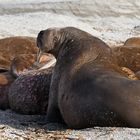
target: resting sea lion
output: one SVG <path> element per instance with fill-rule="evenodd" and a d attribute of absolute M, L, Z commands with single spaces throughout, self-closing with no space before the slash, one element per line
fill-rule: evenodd
<path fill-rule="evenodd" d="M 47 108 L 48 97 L 48 93 L 50 82 L 51 75 L 52 71 L 53 68 L 44 67 L 51 62 L 50 61 L 55 58 L 50 54 L 46 54 L 42 55 L 39 61 L 42 67 L 40 68 L 37 66 L 32 68 L 32 66 L 36 60 L 36 55 L 32 54 L 28 54 L 24 55 L 22 54 L 12 60 L 11 64 L 11 68 L 9 71 L 3 72 L 0 73 L 0 98 L 1 96 L 0 103 L 0 109 L 6 109 L 10 108 L 15 111 L 19 113 L 26 114 L 42 114 L 44 113 L 46 108 Z M 44 86 L 42 88 L 42 82 Z M 46 64 L 45 66 L 43 65 Z"/>
<path fill-rule="evenodd" d="M 48 122 L 64 122 L 71 128 L 82 128 L 98 126 L 121 126 L 140 127 L 140 80 L 131 80 L 126 77 L 123 73 L 120 68 L 115 61 L 111 49 L 104 42 L 97 38 L 81 30 L 77 29 L 73 27 L 67 27 L 65 28 L 53 28 L 41 31 L 38 35 L 37 40 L 37 45 L 40 49 L 40 53 L 45 52 L 51 53 L 55 56 L 57 60 L 52 77 L 49 98 L 49 103 L 47 113 L 47 118 Z"/>
<path fill-rule="evenodd" d="M 136 37 L 138 38 L 134 37 L 136 38 L 130 38 L 126 40 L 123 46 L 120 46 L 112 47 L 113 52 L 116 57 L 118 61 L 118 65 L 122 67 L 126 67 L 130 69 L 136 73 L 136 72 L 140 71 L 140 38 Z"/>
<path fill-rule="evenodd" d="M 18 113 L 25 114 L 45 114 L 47 110 L 48 103 L 48 99 L 50 84 L 51 76 L 53 68 L 52 66 L 51 68 L 40 70 L 32 70 L 32 71 L 27 73 L 27 74 L 20 75 L 13 83 L 10 88 L 10 90 L 8 96 L 10 108 Z"/>
<path fill-rule="evenodd" d="M 20 69 L 20 65 L 23 65 L 26 60 L 24 57 L 24 62 L 21 57 L 18 61 L 17 59 L 11 64 L 15 65 L 11 67 L 13 67 L 13 70 L 18 77 L 13 83 L 10 88 L 8 96 L 10 107 L 13 110 L 19 113 L 24 114 L 45 114 L 47 110 L 46 111 L 48 104 L 48 99 L 50 84 L 51 77 L 53 69 L 53 65 L 49 65 L 50 62 L 53 61 L 54 57 L 53 56 L 49 54 L 42 55 L 39 61 L 41 65 L 42 64 L 46 63 L 45 66 L 35 70 L 33 69 L 24 71 L 18 71 L 18 66 Z"/>
<path fill-rule="evenodd" d="M 136 47 L 140 47 L 140 37 L 131 37 L 133 38 L 129 38 L 125 41 L 124 46 L 131 46 L 132 48 L 132 46 Z"/>
<path fill-rule="evenodd" d="M 50 54 L 45 54 L 41 55 L 39 62 L 38 60 L 38 65 L 36 61 L 37 55 L 35 54 L 23 54 L 21 55 L 20 55 L 16 57 L 12 60 L 10 69 L 13 76 L 17 78 L 18 77 L 23 73 L 27 73 L 29 71 L 30 73 L 30 70 L 35 69 L 33 70 L 41 68 L 43 68 L 41 67 L 48 63 L 54 59 L 54 58 L 55 57 Z"/>
<path fill-rule="evenodd" d="M 18 36 L 16 37 L 12 37 L 1 39 L 0 40 L 0 68 L 4 68 L 8 70 L 9 70 L 11 61 L 16 57 L 20 55 L 21 54 L 36 54 L 37 52 L 36 42 L 36 38 L 28 37 Z"/>

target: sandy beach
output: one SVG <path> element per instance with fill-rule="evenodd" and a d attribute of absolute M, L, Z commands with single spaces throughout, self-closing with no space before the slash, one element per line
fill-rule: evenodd
<path fill-rule="evenodd" d="M 54 0 L 56 1 L 42 0 L 38 1 L 32 0 L 22 2 L 19 0 L 14 1 L 10 0 L 3 1 L 1 0 L 0 3 L 0 39 L 9 36 L 16 36 L 21 35 L 28 36 L 32 36 L 36 37 L 38 32 L 42 29 L 45 29 L 49 27 L 57 27 L 72 26 L 80 28 L 102 39 L 108 43 L 121 43 L 125 41 L 128 37 L 135 36 L 140 36 L 140 16 L 139 12 L 140 8 L 140 2 L 136 0 L 132 1 L 133 0 L 124 0 L 123 2 L 120 0 L 93 0 L 95 1 L 89 0 L 85 0 L 87 1 L 81 0 Z"/>
<path fill-rule="evenodd" d="M 104 41 L 111 46 L 115 45 L 119 45 L 123 43 L 127 38 L 136 36 L 140 36 L 140 0 L 75 0 L 23 0 L 25 1 L 17 0 L 0 0 L 0 38 L 15 36 L 27 36 L 36 37 L 40 30 L 49 28 L 50 27 L 59 27 L 72 26 L 77 27 L 90 33 L 98 37 Z M 49 131 L 52 130 L 56 130 L 56 128 L 61 128 L 61 126 L 54 125 L 50 124 L 45 124 L 45 116 L 33 115 L 22 115 L 14 113 L 10 109 L 5 111 L 0 111 L 0 140 L 35 140 L 58 139 L 66 139 L 77 140 L 81 139 L 92 140 L 96 139 L 103 140 L 122 140 L 127 139 L 136 140 L 140 139 L 140 129 L 122 128 L 93 128 L 81 130 L 70 130 L 62 129 L 62 131 Z"/>

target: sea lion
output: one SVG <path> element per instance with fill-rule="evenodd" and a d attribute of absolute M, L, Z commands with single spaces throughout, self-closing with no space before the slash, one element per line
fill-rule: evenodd
<path fill-rule="evenodd" d="M 10 88 L 8 96 L 10 108 L 16 112 L 20 113 L 21 114 L 45 114 L 48 104 L 48 99 L 50 84 L 51 77 L 53 69 L 53 64 L 52 62 L 50 66 L 49 64 L 51 61 L 56 62 L 52 60 L 55 58 L 51 55 L 49 54 L 45 54 L 40 58 L 39 63 L 44 65 L 42 66 L 42 67 L 35 70 L 34 69 L 28 70 L 28 68 L 27 67 L 26 71 L 18 71 L 16 67 L 17 67 L 24 64 L 24 61 L 26 61 L 25 57 L 23 61 L 21 57 L 18 61 L 17 58 L 12 64 L 15 66 L 12 66 L 14 70 L 16 76 L 18 76 L 18 77 L 13 83 Z"/>
<path fill-rule="evenodd" d="M 29 72 L 26 74 L 20 75 L 12 84 L 10 88 L 8 96 L 10 108 L 16 112 L 22 114 L 45 114 L 47 110 L 48 103 L 48 99 L 50 84 L 51 76 L 53 68 L 52 66 L 51 68 L 40 70 L 33 70 Z"/>
<path fill-rule="evenodd" d="M 133 37 L 129 38 L 125 41 L 124 46 L 131 46 L 132 48 L 132 46 L 136 47 L 140 47 L 140 37 Z"/>
<path fill-rule="evenodd" d="M 10 37 L 2 39 L 0 39 L 0 68 L 4 68 L 8 70 L 10 69 L 10 64 L 13 59 L 21 54 L 36 54 L 37 52 L 36 42 L 36 38 L 29 37 L 17 36 L 15 37 Z"/>
<path fill-rule="evenodd" d="M 121 70 L 116 61 L 111 49 L 108 45 L 101 40 L 82 30 L 72 27 L 67 27 L 63 28 L 49 28 L 49 29 L 40 31 L 37 38 L 37 45 L 41 52 L 51 53 L 55 56 L 57 60 L 52 77 L 50 89 L 48 110 L 47 111 L 47 118 L 48 122 L 65 122 L 69 128 L 73 128 L 77 129 L 89 127 L 100 126 L 119 126 L 140 127 L 140 91 L 140 80 L 131 80 L 127 78 Z"/>
<path fill-rule="evenodd" d="M 55 58 L 50 54 L 46 54 L 42 55 L 39 61 L 39 66 L 37 65 L 33 65 L 36 61 L 36 55 L 32 54 L 27 54 L 25 55 L 21 54 L 13 59 L 11 63 L 11 69 L 8 71 L 4 72 L 4 69 L 0 74 L 0 98 L 1 96 L 0 103 L 0 109 L 6 109 L 10 108 L 15 111 L 19 113 L 26 114 L 42 114 L 46 111 L 44 111 L 47 107 L 48 97 L 48 93 L 50 81 L 51 73 L 53 68 L 50 67 L 51 66 L 50 64 L 48 69 L 47 65 Z M 28 99 L 29 95 L 32 98 Z M 44 86 L 41 88 L 42 84 L 42 82 Z M 41 64 L 42 67 L 40 67 Z M 26 99 L 26 100 L 23 99 L 27 98 Z"/>
<path fill-rule="evenodd" d="M 124 45 L 120 46 L 112 47 L 113 52 L 117 59 L 118 63 L 118 65 L 122 67 L 126 67 L 130 69 L 136 73 L 136 72 L 140 71 L 140 38 L 136 37 L 138 38 L 134 37 L 136 38 L 130 38 L 125 41 Z"/>

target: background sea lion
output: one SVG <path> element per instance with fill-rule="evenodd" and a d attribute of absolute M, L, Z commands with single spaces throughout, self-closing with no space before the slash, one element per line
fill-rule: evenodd
<path fill-rule="evenodd" d="M 12 60 L 10 69 L 13 76 L 17 78 L 18 77 L 23 73 L 27 73 L 27 71 L 29 71 L 33 69 L 36 69 L 43 68 L 41 67 L 48 63 L 53 59 L 55 59 L 54 56 L 53 56 L 50 54 L 45 54 L 41 55 L 40 60 L 39 58 L 39 62 L 36 62 L 36 59 L 37 55 L 35 54 L 22 54 L 16 57 Z"/>
<path fill-rule="evenodd" d="M 0 108 L 2 109 L 6 109 L 10 107 L 11 109 L 17 111 L 18 113 L 29 114 L 42 113 L 46 112 L 44 111 L 47 106 L 47 101 L 49 86 L 50 77 L 52 69 L 51 70 L 46 67 L 45 71 L 42 66 L 49 62 L 54 58 L 52 55 L 48 54 L 41 55 L 41 56 L 38 63 L 36 63 L 37 58 L 36 60 L 37 52 L 38 48 L 36 46 L 36 39 L 31 37 L 8 37 L 10 38 L 1 39 L 0 42 L 0 97 L 1 95 L 0 104 Z M 44 81 L 44 85 L 41 89 L 42 83 Z M 28 100 L 29 95 L 31 98 Z M 37 70 L 40 68 L 41 66 L 41 70 Z M 14 79 L 18 78 L 16 81 Z M 39 63 L 40 65 L 37 64 Z"/>
<path fill-rule="evenodd" d="M 130 46 L 133 47 L 131 46 L 136 47 L 140 47 L 140 37 L 133 37 L 129 38 L 125 41 L 124 46 Z"/>
<path fill-rule="evenodd" d="M 31 56 L 35 55 L 37 51 L 35 38 L 29 37 L 10 37 L 8 38 L 0 39 L 0 94 L 1 98 L 0 103 L 0 108 L 2 109 L 6 109 L 10 106 L 8 104 L 8 100 L 7 98 L 10 86 L 13 81 L 14 83 L 15 77 L 14 78 L 10 69 L 10 66 L 13 58 L 18 56 L 20 55 L 24 55 L 24 57 L 28 57 L 26 55 L 30 54 Z M 27 61 L 31 62 L 30 59 Z"/>
<path fill-rule="evenodd" d="M 20 76 L 14 81 L 10 88 L 10 90 L 8 96 L 10 108 L 15 111 L 22 114 L 45 114 L 47 110 L 48 103 L 48 99 L 50 84 L 51 76 L 53 68 L 52 66 L 51 68 L 40 70 L 34 70 Z"/>
<path fill-rule="evenodd" d="M 54 28 L 41 31 L 38 35 L 37 40 L 37 44 L 42 52 L 48 52 L 53 54 L 57 59 L 52 78 L 50 90 L 48 110 L 47 113 L 47 118 L 49 122 L 57 122 L 63 120 L 71 128 L 81 128 L 99 126 L 121 126 L 140 127 L 140 117 L 139 119 L 140 111 L 140 101 L 140 80 L 131 80 L 126 77 L 125 76 L 115 61 L 111 50 L 104 42 L 97 38 L 85 32 L 80 30 L 73 27 L 67 27 L 65 28 Z"/>
<path fill-rule="evenodd" d="M 11 61 L 16 57 L 20 55 L 21 54 L 36 54 L 37 52 L 36 42 L 36 38 L 28 37 L 18 36 L 16 37 L 12 37 L 1 39 L 0 40 L 0 68 L 4 68 L 8 70 L 9 70 Z"/>
<path fill-rule="evenodd" d="M 15 65 L 10 67 L 14 67 L 13 68 L 14 73 L 16 70 L 16 74 L 18 77 L 13 83 L 10 88 L 8 96 L 10 107 L 13 110 L 19 113 L 24 114 L 45 114 L 48 104 L 48 97 L 50 85 L 50 82 L 53 69 L 53 67 L 51 64 L 48 68 L 47 66 L 54 58 L 55 57 L 50 54 L 44 54 L 44 55 L 40 57 L 39 63 L 42 64 L 44 68 L 42 68 L 42 67 L 35 70 L 29 70 L 29 67 L 31 68 L 30 62 L 28 67 L 26 69 L 26 71 L 21 71 L 22 68 L 19 66 L 22 65 L 23 69 L 25 68 L 24 63 L 27 65 L 27 58 L 22 59 L 22 57 L 18 57 L 12 64 Z M 35 61 L 31 62 L 34 63 L 34 62 Z M 45 63 L 46 67 L 44 65 Z M 20 71 L 17 70 L 20 69 Z"/>
<path fill-rule="evenodd" d="M 134 38 L 130 38 L 125 41 L 124 45 L 120 46 L 112 47 L 113 52 L 117 59 L 118 63 L 118 65 L 122 67 L 126 67 L 130 69 L 136 73 L 136 72 L 140 71 L 140 38 L 138 37 L 136 38 L 135 36 Z"/>
<path fill-rule="evenodd" d="M 44 110 L 47 108 L 48 97 L 48 93 L 52 68 L 50 68 L 43 66 L 46 64 L 50 62 L 50 61 L 55 58 L 50 54 L 45 54 L 41 56 L 39 62 L 40 66 L 36 65 L 32 65 L 36 62 L 36 54 L 20 54 L 12 60 L 11 65 L 11 69 L 4 72 L 4 69 L 0 74 L 0 98 L 1 96 L 0 103 L 0 109 L 5 109 L 10 108 L 15 111 L 19 113 L 26 114 L 42 114 L 47 111 Z M 44 69 L 41 67 L 40 71 L 39 69 L 41 64 L 41 66 L 45 67 Z M 43 82 L 43 86 L 42 88 L 42 84 Z M 27 97 L 31 97 L 30 99 Z"/>

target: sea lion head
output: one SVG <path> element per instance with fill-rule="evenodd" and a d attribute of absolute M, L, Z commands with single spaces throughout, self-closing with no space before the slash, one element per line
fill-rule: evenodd
<path fill-rule="evenodd" d="M 98 58 L 98 60 L 99 58 L 102 62 L 103 60 L 111 63 L 116 64 L 116 60 L 113 58 L 113 54 L 109 46 L 98 38 L 86 32 L 74 27 L 66 27 L 64 28 L 49 28 L 45 30 L 40 31 L 37 37 L 37 45 L 39 49 L 39 51 L 37 55 L 37 60 L 39 60 L 41 56 L 42 53 L 50 53 L 54 55 L 57 60 L 57 57 L 63 57 L 64 55 L 70 60 L 66 61 L 72 62 L 71 58 L 73 60 L 79 57 L 79 59 L 87 61 L 92 61 Z"/>
<path fill-rule="evenodd" d="M 42 53 L 47 52 L 53 54 L 56 58 L 58 54 L 58 50 L 59 48 L 57 47 L 60 40 L 60 29 L 58 28 L 48 28 L 48 29 L 40 31 L 37 38 L 37 44 L 38 48 L 39 48 L 37 61 L 38 61 L 42 54 Z"/>

